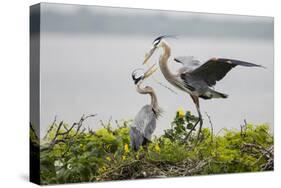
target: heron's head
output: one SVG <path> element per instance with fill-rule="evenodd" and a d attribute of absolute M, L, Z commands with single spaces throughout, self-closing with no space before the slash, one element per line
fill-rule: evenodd
<path fill-rule="evenodd" d="M 175 36 L 166 35 L 162 35 L 164 36 L 157 37 L 153 42 L 151 48 L 148 53 L 145 54 L 145 58 L 143 64 L 146 64 L 150 58 L 154 53 L 156 50 L 157 49 L 162 46 L 165 38 L 172 38 Z"/>
<path fill-rule="evenodd" d="M 156 64 L 152 65 L 145 73 L 144 70 L 139 68 L 140 69 L 135 69 L 132 73 L 132 78 L 135 84 L 135 85 L 139 84 L 144 80 L 151 76 L 157 69 Z"/>

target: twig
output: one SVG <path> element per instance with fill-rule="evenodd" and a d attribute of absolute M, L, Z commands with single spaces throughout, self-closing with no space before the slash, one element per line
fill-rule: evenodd
<path fill-rule="evenodd" d="M 177 92 L 176 92 L 171 88 L 165 85 L 159 81 L 155 79 L 154 80 L 155 82 L 163 87 L 167 89 L 173 93 L 177 95 Z"/>
<path fill-rule="evenodd" d="M 268 157 L 269 157 L 267 154 L 271 155 L 269 156 L 271 157 L 270 158 L 274 156 L 273 151 L 273 146 L 272 146 L 268 149 L 265 148 L 259 145 L 250 143 L 245 143 L 244 146 L 246 147 L 250 147 L 258 149 L 262 154 Z"/>
<path fill-rule="evenodd" d="M 213 128 L 213 124 L 211 120 L 211 118 L 207 112 L 205 112 L 206 115 L 209 121 L 209 123 L 211 127 L 211 139 L 213 143 L 213 132 L 214 132 Z"/>
<path fill-rule="evenodd" d="M 253 165 L 257 164 L 262 158 L 264 158 L 268 161 L 266 163 L 261 165 L 261 169 L 262 171 L 267 170 L 271 170 L 273 169 L 274 161 L 274 149 L 273 145 L 267 149 L 259 145 L 250 143 L 246 143 L 242 146 L 247 147 L 254 148 L 258 151 L 257 152 L 261 153 L 260 157 L 253 163 Z"/>
<path fill-rule="evenodd" d="M 82 126 L 84 121 L 89 118 L 92 117 L 96 116 L 98 114 L 94 114 L 92 115 L 87 115 L 89 116 L 82 115 L 82 116 L 77 124 L 77 122 L 73 123 L 71 127 L 64 132 L 61 132 L 61 128 L 63 125 L 63 121 L 59 122 L 61 123 L 59 124 L 53 139 L 52 140 L 48 146 L 41 148 L 41 151 L 49 150 L 53 148 L 57 143 L 65 143 L 67 138 L 69 138 L 69 134 L 74 128 L 77 125 L 76 131 L 74 135 L 71 137 L 75 137 L 79 132 Z M 62 136 L 62 138 L 60 139 L 57 138 L 60 136 Z M 85 131 L 84 129 L 83 131 Z"/>

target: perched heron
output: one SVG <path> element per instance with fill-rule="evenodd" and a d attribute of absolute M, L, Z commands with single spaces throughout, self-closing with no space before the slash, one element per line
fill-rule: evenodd
<path fill-rule="evenodd" d="M 199 61 L 191 57 L 184 58 L 184 57 L 174 59 L 175 61 L 183 64 L 183 67 L 179 69 L 177 73 L 175 74 L 171 72 L 168 66 L 168 61 L 171 55 L 171 49 L 168 43 L 163 39 L 171 36 L 160 36 L 153 41 L 152 47 L 148 53 L 146 53 L 145 58 L 143 64 L 146 64 L 157 48 L 162 48 L 163 50 L 162 54 L 160 55 L 159 64 L 160 69 L 166 80 L 171 84 L 177 88 L 189 94 L 195 104 L 198 114 L 199 119 L 194 125 L 190 131 L 187 135 L 187 138 L 195 128 L 199 122 L 200 124 L 198 135 L 198 139 L 202 128 L 203 122 L 199 104 L 199 98 L 207 99 L 218 98 L 227 98 L 228 95 L 214 90 L 212 87 L 226 75 L 230 70 L 238 65 L 242 66 L 251 67 L 263 67 L 259 65 L 238 60 L 222 58 L 213 58 L 201 65 Z"/>
<path fill-rule="evenodd" d="M 160 116 L 162 111 L 158 104 L 157 97 L 152 87 L 148 86 L 143 87 L 141 86 L 144 79 L 148 78 L 148 77 L 154 73 L 157 69 L 154 64 L 151 68 L 149 68 L 144 74 L 143 72 L 139 73 L 140 69 L 135 70 L 132 74 L 132 77 L 136 86 L 136 89 L 138 93 L 143 94 L 149 94 L 151 99 L 151 103 L 144 106 L 141 109 L 137 114 L 130 129 L 130 142 L 131 148 L 133 148 L 136 152 L 140 147 L 141 146 L 146 145 L 151 139 L 151 137 L 156 127 L 156 121 L 159 116 Z"/>

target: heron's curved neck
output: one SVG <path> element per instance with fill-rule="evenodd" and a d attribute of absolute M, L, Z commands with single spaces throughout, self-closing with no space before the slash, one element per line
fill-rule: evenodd
<path fill-rule="evenodd" d="M 168 59 L 170 58 L 171 50 L 168 44 L 164 41 L 163 40 L 161 46 L 163 50 L 163 53 L 160 57 L 159 62 L 159 66 L 161 70 L 161 71 L 166 79 L 167 79 L 172 76 L 172 74 L 169 69 L 168 66 Z"/>
<path fill-rule="evenodd" d="M 159 109 L 157 97 L 153 90 L 152 91 L 148 90 L 144 89 L 146 88 L 141 88 L 139 84 L 137 87 L 137 92 L 141 94 L 149 94 L 151 98 L 151 105 L 153 109 L 157 112 L 158 112 L 160 108 Z"/>

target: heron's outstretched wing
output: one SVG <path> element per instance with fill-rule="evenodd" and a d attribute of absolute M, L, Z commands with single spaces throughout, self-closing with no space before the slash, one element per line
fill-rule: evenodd
<path fill-rule="evenodd" d="M 238 60 L 221 58 L 215 59 L 217 58 L 212 58 L 202 65 L 191 72 L 190 73 L 191 76 L 197 79 L 205 81 L 209 86 L 211 86 L 215 85 L 217 81 L 221 80 L 231 69 L 238 65 L 249 67 L 261 67 L 263 66 L 251 63 Z"/>

